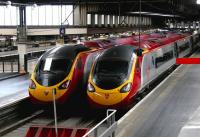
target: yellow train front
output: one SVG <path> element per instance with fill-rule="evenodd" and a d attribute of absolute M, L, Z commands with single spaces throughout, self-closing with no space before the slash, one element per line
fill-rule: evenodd
<path fill-rule="evenodd" d="M 83 74 L 83 67 L 84 59 L 85 57 L 81 54 L 90 50 L 82 45 L 76 45 L 74 46 L 64 46 L 56 47 L 44 53 L 38 61 L 38 62 L 33 73 L 32 74 L 29 86 L 29 93 L 30 97 L 33 102 L 45 104 L 53 101 L 53 89 L 56 89 L 55 98 L 56 99 L 58 103 L 64 103 L 79 85 Z M 80 58 L 82 56 L 84 57 Z"/>
<path fill-rule="evenodd" d="M 92 70 L 91 70 L 88 82 L 87 93 L 89 103 L 91 107 L 96 108 L 126 108 L 132 103 L 134 98 L 137 93 L 138 88 L 140 84 L 140 73 L 135 69 L 136 67 L 137 62 L 138 58 L 136 54 L 135 53 L 136 50 L 134 46 L 129 46 L 125 45 L 127 46 L 117 46 L 109 49 L 103 52 L 97 59 L 93 65 Z"/>

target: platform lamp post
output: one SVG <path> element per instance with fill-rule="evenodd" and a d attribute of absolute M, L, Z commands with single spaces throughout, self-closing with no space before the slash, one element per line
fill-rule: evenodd
<path fill-rule="evenodd" d="M 57 120 L 57 116 L 56 103 L 56 98 L 55 97 L 56 93 L 56 89 L 54 87 L 53 91 L 52 96 L 53 94 L 53 102 L 54 114 L 55 128 L 55 133 L 56 137 L 58 137 L 58 133 Z"/>

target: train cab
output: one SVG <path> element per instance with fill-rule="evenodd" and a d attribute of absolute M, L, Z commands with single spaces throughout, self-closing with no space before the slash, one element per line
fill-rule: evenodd
<path fill-rule="evenodd" d="M 90 49 L 82 45 L 76 45 L 70 46 L 66 45 L 68 46 L 61 46 L 53 48 L 48 51 L 41 56 L 32 74 L 29 86 L 29 94 L 32 100 L 37 103 L 45 103 L 52 102 L 53 100 L 53 89 L 56 89 L 56 92 L 55 97 L 58 103 L 62 103 L 65 102 L 70 95 L 77 90 L 78 85 L 82 84 L 81 83 L 81 77 L 83 77 L 84 65 L 85 61 L 87 57 L 91 51 Z"/>
<path fill-rule="evenodd" d="M 132 92 L 130 91 L 135 91 L 138 87 L 138 83 L 134 81 L 138 81 L 140 76 L 138 75 L 137 74 L 136 68 L 137 56 L 135 52 L 137 47 L 125 45 L 127 46 L 121 45 L 123 46 L 119 46 L 111 48 L 103 52 L 94 63 L 89 77 L 87 91 L 88 99 L 91 106 L 102 107 L 118 107 L 125 106 L 129 102 L 129 98 L 133 97 L 136 93 L 137 92 Z"/>

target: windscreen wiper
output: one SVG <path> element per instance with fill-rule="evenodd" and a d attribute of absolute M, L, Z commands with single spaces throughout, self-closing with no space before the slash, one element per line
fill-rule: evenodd
<path fill-rule="evenodd" d="M 56 75 L 57 73 L 53 71 L 49 70 L 44 70 L 41 72 L 47 73 L 45 72 L 50 73 Z"/>

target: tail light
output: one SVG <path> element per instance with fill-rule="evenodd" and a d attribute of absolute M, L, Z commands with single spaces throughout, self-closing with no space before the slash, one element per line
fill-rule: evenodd
<path fill-rule="evenodd" d="M 33 80 L 30 80 L 29 84 L 29 88 L 32 89 L 36 89 L 36 85 Z"/>
<path fill-rule="evenodd" d="M 87 90 L 90 92 L 95 92 L 95 88 L 94 87 L 90 82 L 87 87 Z"/>
<path fill-rule="evenodd" d="M 131 87 L 131 83 L 129 83 L 125 85 L 120 89 L 120 93 L 125 93 L 130 91 Z"/>
<path fill-rule="evenodd" d="M 68 88 L 70 84 L 70 80 L 68 80 L 64 82 L 59 86 L 59 89 L 67 89 Z"/>

